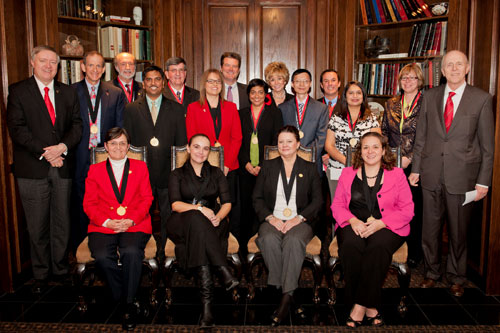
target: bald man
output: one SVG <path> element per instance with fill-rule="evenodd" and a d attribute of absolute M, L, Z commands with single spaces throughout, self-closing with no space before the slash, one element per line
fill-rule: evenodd
<path fill-rule="evenodd" d="M 450 291 L 455 297 L 463 296 L 463 284 L 466 280 L 467 238 L 467 226 L 470 220 L 473 207 L 472 203 L 463 205 L 467 192 L 471 192 L 475 201 L 482 200 L 486 195 L 491 184 L 494 147 L 494 123 L 492 107 L 492 96 L 485 92 L 466 83 L 466 76 L 469 72 L 470 66 L 466 55 L 459 51 L 454 50 L 448 52 L 442 59 L 442 74 L 447 78 L 447 84 L 431 89 L 424 94 L 417 129 L 412 166 L 412 172 L 409 177 L 410 183 L 414 186 L 420 179 L 423 193 L 423 213 L 422 242 L 425 264 L 425 279 L 420 286 L 424 288 L 431 288 L 440 277 L 441 257 L 439 253 L 439 241 L 441 237 L 441 228 L 446 215 L 449 244 L 446 272 L 447 278 L 451 285 Z"/>

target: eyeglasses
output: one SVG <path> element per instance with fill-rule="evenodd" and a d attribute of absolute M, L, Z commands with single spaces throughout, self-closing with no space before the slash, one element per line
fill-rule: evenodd
<path fill-rule="evenodd" d="M 293 82 L 296 84 L 308 84 L 312 81 L 308 80 L 294 80 Z"/>
<path fill-rule="evenodd" d="M 117 142 L 111 141 L 113 142 L 109 142 L 108 145 L 114 148 L 118 147 L 123 148 L 127 147 L 128 145 L 128 143 L 126 142 Z"/>
<path fill-rule="evenodd" d="M 214 85 L 214 84 L 216 85 L 220 85 L 222 83 L 221 80 L 217 80 L 210 79 L 206 80 L 206 83 Z"/>
<path fill-rule="evenodd" d="M 402 81 L 414 81 L 418 79 L 418 77 L 414 76 L 404 76 L 406 77 L 402 77 L 401 80 Z"/>

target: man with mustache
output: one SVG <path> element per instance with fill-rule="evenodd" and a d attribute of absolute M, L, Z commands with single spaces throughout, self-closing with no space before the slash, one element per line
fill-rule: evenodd
<path fill-rule="evenodd" d="M 117 87 L 121 88 L 125 92 L 126 98 L 126 103 L 130 103 L 134 101 L 142 95 L 142 86 L 136 81 L 134 79 L 136 72 L 136 61 L 135 57 L 131 54 L 127 52 L 122 52 L 117 55 L 114 59 L 114 65 L 116 70 L 119 76 L 113 80 L 113 84 Z"/>
<path fill-rule="evenodd" d="M 165 83 L 165 77 L 162 69 L 154 65 L 145 69 L 143 73 L 143 87 L 145 94 L 132 103 L 126 105 L 124 113 L 124 127 L 130 135 L 132 145 L 141 147 L 147 146 L 147 163 L 149 171 L 151 186 L 155 201 L 150 209 L 154 210 L 157 201 L 160 212 L 161 224 L 161 239 L 158 249 L 158 255 L 161 261 L 164 256 L 164 249 L 166 238 L 166 222 L 171 212 L 168 196 L 168 181 L 171 165 L 171 147 L 186 145 L 187 139 L 184 112 L 182 105 L 166 98 L 162 94 Z"/>

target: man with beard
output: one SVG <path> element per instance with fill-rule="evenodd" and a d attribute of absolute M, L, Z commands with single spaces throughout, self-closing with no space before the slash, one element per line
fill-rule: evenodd
<path fill-rule="evenodd" d="M 127 52 L 122 52 L 117 55 L 114 59 L 114 65 L 116 70 L 119 76 L 113 80 L 113 84 L 118 87 L 122 89 L 125 93 L 126 97 L 126 103 L 130 103 L 134 101 L 142 95 L 142 91 L 140 83 L 134 80 L 135 75 L 136 71 L 136 61 L 135 57 L 131 54 Z"/>

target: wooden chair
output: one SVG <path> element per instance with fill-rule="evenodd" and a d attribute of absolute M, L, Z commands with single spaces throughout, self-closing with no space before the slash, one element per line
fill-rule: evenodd
<path fill-rule="evenodd" d="M 83 290 L 83 284 L 87 275 L 89 275 L 89 286 L 93 285 L 96 279 L 95 272 L 95 259 L 91 256 L 91 252 L 88 246 L 88 237 L 86 237 L 78 247 L 76 254 L 76 261 L 77 261 L 74 279 L 78 292 L 79 303 L 78 308 L 81 312 L 87 311 L 87 305 Z M 157 249 L 156 242 L 152 234 L 145 248 L 145 256 L 143 262 L 143 266 L 147 268 L 151 282 L 150 293 L 150 297 L 149 301 L 151 306 L 156 306 L 158 303 L 156 296 L 159 280 L 158 271 L 159 273 L 158 263 L 155 257 Z M 147 162 L 146 157 L 146 147 L 135 147 L 131 145 L 127 154 L 128 158 L 140 160 Z M 108 154 L 103 147 L 99 147 L 91 149 L 91 164 L 98 163 L 107 160 Z"/>
<path fill-rule="evenodd" d="M 178 266 L 175 255 L 175 245 L 171 240 L 167 238 L 165 249 L 165 261 L 163 266 L 164 270 L 163 274 L 162 274 L 165 286 L 166 294 L 166 306 L 170 305 L 172 301 L 171 290 L 171 282 L 173 273 Z M 228 240 L 227 259 L 229 265 L 233 268 L 236 278 L 241 281 L 242 273 L 242 265 L 239 253 L 239 244 L 236 238 L 229 232 Z M 183 166 L 186 161 L 188 161 L 189 155 L 187 152 L 187 145 L 183 146 L 172 146 L 171 151 L 171 169 L 173 170 Z M 208 160 L 211 165 L 218 167 L 224 172 L 224 161 L 223 146 L 219 147 L 211 147 Z M 233 288 L 232 295 L 234 301 L 237 303 L 240 297 L 237 288 Z"/>
<path fill-rule="evenodd" d="M 314 236 L 306 247 L 306 256 L 303 264 L 303 268 L 310 268 L 313 273 L 314 280 L 313 293 L 313 300 L 315 304 L 318 304 L 320 300 L 319 295 L 319 287 L 320 287 L 323 274 L 320 254 L 322 244 L 320 240 L 317 236 Z M 247 246 L 248 252 L 247 259 L 246 276 L 248 283 L 248 291 L 247 298 L 250 302 L 255 297 L 254 282 L 252 271 L 254 267 L 258 265 L 258 276 L 260 276 L 263 267 L 265 267 L 263 257 L 255 241 L 258 237 L 258 233 L 249 239 Z M 308 161 L 315 162 L 315 147 L 306 147 L 300 146 L 297 155 Z M 277 146 L 264 146 L 264 159 L 267 160 L 279 157 L 279 154 Z"/>
<path fill-rule="evenodd" d="M 400 287 L 401 295 L 400 301 L 397 307 L 398 312 L 401 316 L 405 315 L 408 309 L 407 306 L 408 293 L 411 276 L 411 272 L 407 264 L 408 248 L 406 241 L 393 255 L 391 264 L 391 268 L 397 269 L 398 275 L 398 282 Z M 329 247 L 329 256 L 327 272 L 328 291 L 329 295 L 328 304 L 333 306 L 336 302 L 336 288 L 334 278 L 335 273 L 340 267 L 340 259 L 338 253 L 338 246 L 337 237 L 334 237 Z M 397 160 L 397 167 L 401 166 L 401 148 L 393 148 L 392 151 L 396 156 Z M 352 157 L 356 149 L 354 148 L 348 147 L 347 167 L 352 165 Z"/>

